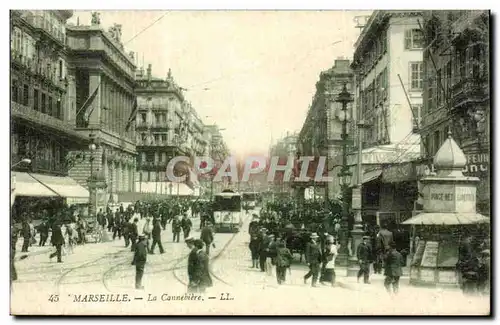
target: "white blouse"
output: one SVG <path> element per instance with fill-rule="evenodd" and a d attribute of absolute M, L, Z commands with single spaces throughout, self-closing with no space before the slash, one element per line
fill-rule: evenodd
<path fill-rule="evenodd" d="M 330 249 L 330 253 L 334 255 L 333 256 L 332 260 L 327 263 L 325 267 L 325 268 L 330 269 L 334 269 L 335 265 L 335 261 L 338 254 L 338 249 L 337 245 L 331 245 Z"/>

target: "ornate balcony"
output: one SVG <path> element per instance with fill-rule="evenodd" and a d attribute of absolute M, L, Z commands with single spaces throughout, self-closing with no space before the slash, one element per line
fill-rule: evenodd
<path fill-rule="evenodd" d="M 47 127 L 65 134 L 81 139 L 88 140 L 88 138 L 84 136 L 73 130 L 72 126 L 59 119 L 49 115 L 34 110 L 29 107 L 20 104 L 13 101 L 11 101 L 11 113 L 12 118 L 17 118 L 22 119 L 41 126 Z"/>
<path fill-rule="evenodd" d="M 468 77 L 460 80 L 454 84 L 451 90 L 451 104 L 454 110 L 468 104 L 479 103 L 483 102 L 489 98 L 489 86 L 487 78 L 481 77 Z"/>

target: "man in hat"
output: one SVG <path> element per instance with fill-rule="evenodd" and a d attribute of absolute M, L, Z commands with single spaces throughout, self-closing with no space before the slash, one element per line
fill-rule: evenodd
<path fill-rule="evenodd" d="M 253 215 L 252 213 L 252 220 L 249 225 L 248 231 L 250 235 L 251 236 L 257 233 L 258 231 L 259 223 L 258 219 L 258 215 L 254 213 Z"/>
<path fill-rule="evenodd" d="M 399 280 L 402 273 L 402 267 L 404 263 L 402 254 L 398 252 L 396 248 L 397 246 L 393 240 L 390 245 L 390 249 L 386 256 L 385 263 L 384 274 L 386 277 L 384 281 L 384 285 L 387 291 L 391 294 L 391 286 L 394 294 L 397 294 L 399 289 Z"/>
<path fill-rule="evenodd" d="M 159 250 L 160 250 L 160 254 L 164 254 L 164 249 L 161 240 L 161 226 L 160 219 L 158 218 L 154 218 L 152 233 L 152 244 L 150 250 L 150 254 L 154 254 L 154 250 L 157 244 L 158 244 Z"/>
<path fill-rule="evenodd" d="M 135 285 L 136 289 L 143 289 L 142 283 L 142 279 L 144 272 L 144 267 L 146 263 L 148 250 L 147 249 L 147 240 L 145 235 L 141 234 L 139 237 L 139 241 L 135 244 L 134 257 L 131 265 L 135 265 L 136 267 Z"/>
<path fill-rule="evenodd" d="M 187 217 L 187 213 L 184 213 L 181 222 L 181 227 L 183 231 L 184 239 L 188 238 L 192 227 L 192 221 Z"/>
<path fill-rule="evenodd" d="M 64 244 L 64 238 L 61 227 L 60 222 L 55 222 L 52 228 L 52 232 L 51 241 L 52 245 L 56 247 L 56 252 L 51 253 L 49 257 L 51 259 L 57 256 L 57 261 L 58 263 L 62 263 L 62 247 Z"/>
<path fill-rule="evenodd" d="M 189 237 L 185 239 L 185 242 L 187 246 L 190 250 L 190 254 L 188 256 L 187 270 L 188 276 L 188 292 L 196 292 L 197 290 L 197 285 L 194 280 L 195 280 L 195 275 L 197 265 L 197 261 L 198 257 L 197 256 L 198 250 L 195 246 L 194 244 L 195 240 L 193 237 Z"/>
<path fill-rule="evenodd" d="M 138 237 L 138 218 L 134 218 L 133 222 L 130 226 L 129 236 L 131 244 L 131 251 L 134 251 L 136 242 Z"/>
<path fill-rule="evenodd" d="M 357 275 L 357 281 L 359 282 L 360 277 L 363 276 L 365 284 L 369 284 L 370 261 L 371 255 L 371 248 L 369 244 L 370 236 L 363 236 L 363 242 L 358 245 L 357 250 L 357 257 L 360 268 Z"/>
<path fill-rule="evenodd" d="M 207 221 L 205 226 L 201 231 L 200 238 L 205 245 L 206 253 L 207 256 L 211 255 L 210 254 L 210 246 L 213 246 L 215 249 L 215 244 L 213 243 L 214 239 L 214 236 L 211 222 Z"/>
<path fill-rule="evenodd" d="M 321 251 L 317 241 L 319 237 L 316 233 L 312 233 L 310 237 L 310 242 L 307 244 L 305 252 L 306 261 L 309 267 L 309 271 L 304 277 L 304 284 L 306 284 L 308 279 L 312 276 L 312 287 L 316 287 L 318 279 L 322 257 Z"/>
<path fill-rule="evenodd" d="M 263 228 L 262 227 L 260 233 L 259 237 L 259 241 L 260 245 L 258 250 L 259 252 L 259 264 L 261 272 L 265 272 L 266 270 L 266 265 L 267 253 L 270 241 L 269 235 L 268 237 L 267 234 L 267 229 Z"/>
<path fill-rule="evenodd" d="M 181 226 L 181 222 L 178 215 L 177 214 L 172 222 L 172 224 L 173 242 L 177 242 L 178 243 L 180 239 L 180 233 L 182 228 Z"/>

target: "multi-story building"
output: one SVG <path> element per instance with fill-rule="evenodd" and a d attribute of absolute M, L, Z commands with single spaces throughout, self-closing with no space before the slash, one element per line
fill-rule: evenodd
<path fill-rule="evenodd" d="M 452 135 L 467 156 L 467 164 L 464 175 L 479 177 L 481 181 L 478 187 L 478 211 L 489 215 L 490 205 L 490 181 L 489 170 L 490 144 L 489 47 L 489 12 L 485 10 L 469 10 L 443 11 L 425 11 L 422 24 L 425 32 L 424 71 L 424 101 L 421 130 L 423 164 L 430 165 L 435 154 L 451 131 Z"/>
<path fill-rule="evenodd" d="M 70 175 L 84 186 L 91 175 L 106 181 L 107 188 L 97 194 L 97 206 L 101 207 L 111 200 L 115 202 L 120 199 L 118 194 L 134 191 L 134 180 L 136 164 L 135 126 L 131 122 L 135 109 L 136 98 L 134 93 L 136 68 L 132 56 L 125 53 L 121 39 L 121 25 L 114 24 L 108 31 L 103 30 L 100 24 L 98 14 L 93 14 L 91 25 L 67 26 L 68 64 L 68 121 L 75 126 L 75 130 L 87 138 L 91 137 L 97 145 L 95 150 L 86 153 L 93 159 L 77 162 L 70 171 Z"/>
<path fill-rule="evenodd" d="M 276 144 L 272 145 L 269 152 L 269 158 L 268 164 L 270 164 L 270 159 L 278 156 L 278 165 L 284 165 L 288 163 L 289 159 L 293 159 L 297 154 L 299 134 L 293 133 L 289 134 L 287 131 L 287 135 L 276 142 Z M 279 193 L 281 195 L 291 195 L 294 187 L 292 182 L 293 174 L 290 180 L 285 180 L 283 171 L 277 171 L 272 182 L 269 185 L 269 189 L 275 193 L 275 194 Z M 269 166 L 265 169 L 269 170 Z"/>
<path fill-rule="evenodd" d="M 137 85 L 136 91 L 138 102 L 138 111 L 136 119 L 138 162 L 138 176 L 136 180 L 136 191 L 143 192 L 170 195 L 194 195 L 194 189 L 185 184 L 174 184 L 166 179 L 166 168 L 170 160 L 177 156 L 185 156 L 192 157 L 196 155 L 201 155 L 206 148 L 206 142 L 203 137 L 203 125 L 195 110 L 185 99 L 181 89 L 175 82 L 170 69 L 166 79 L 157 78 L 152 75 L 152 68 L 150 64 L 145 74 L 141 69 L 136 75 Z"/>
<path fill-rule="evenodd" d="M 216 125 L 204 125 L 204 136 L 207 140 L 207 144 L 204 156 L 210 157 L 214 162 L 214 172 L 218 172 L 218 169 L 230 153 L 221 133 L 221 129 Z M 230 186 L 228 179 L 222 177 L 221 182 L 214 182 L 213 179 L 216 174 L 212 173 L 198 179 L 202 188 L 204 196 L 209 197 L 214 193 L 218 193 Z"/>
<path fill-rule="evenodd" d="M 363 130 L 362 167 L 363 179 L 357 180 L 355 176 L 352 184 L 363 184 L 362 198 L 363 214 L 366 222 L 375 222 L 377 215 L 383 212 L 391 212 L 387 216 L 395 217 L 396 221 L 402 213 L 406 218 L 410 214 L 417 196 L 415 182 L 406 183 L 402 181 L 390 182 L 382 182 L 381 176 L 383 168 L 417 159 L 420 154 L 420 141 L 418 129 L 421 120 L 422 92 L 424 83 L 423 60 L 424 36 L 421 29 L 422 11 L 389 11 L 381 10 L 373 13 L 361 33 L 356 43 L 352 67 L 355 73 L 355 101 L 354 105 L 356 121 L 363 120 L 366 126 Z M 348 159 L 348 164 L 352 166 L 357 165 L 357 149 Z M 357 175 L 357 169 L 352 167 L 353 175 Z"/>
<path fill-rule="evenodd" d="M 40 197 L 54 197 L 61 202 L 69 197 L 88 203 L 89 193 L 68 176 L 68 170 L 72 165 L 67 154 L 75 148 L 89 146 L 89 137 L 74 131 L 70 116 L 72 107 L 68 105 L 69 80 L 67 64 L 66 35 L 66 21 L 73 15 L 72 11 L 62 10 L 12 10 L 10 19 L 11 33 L 10 92 L 11 96 L 11 162 L 18 198 L 14 207 L 31 205 L 27 201 L 35 201 Z M 40 211 L 48 206 L 44 206 L 34 210 Z M 31 172 L 28 176 L 27 171 Z"/>
<path fill-rule="evenodd" d="M 302 183 L 293 183 L 298 196 L 303 197 L 304 192 L 307 187 L 313 188 L 316 197 L 332 197 L 339 191 L 338 186 L 338 182 L 317 182 L 314 180 L 318 160 L 321 156 L 327 158 L 323 176 L 330 176 L 335 179 L 338 172 L 334 167 L 337 157 L 342 154 L 342 123 L 340 116 L 342 105 L 335 100 L 345 84 L 348 90 L 351 90 L 353 85 L 353 74 L 351 69 L 349 60 L 342 58 L 338 58 L 330 69 L 321 72 L 319 80 L 316 84 L 316 91 L 305 121 L 299 136 L 298 156 L 314 156 L 316 160 L 310 163 L 309 170 L 313 171 L 307 175 L 311 177 L 310 182 Z M 352 115 L 352 104 L 348 104 L 347 112 Z"/>
<path fill-rule="evenodd" d="M 327 195 L 330 199 L 334 197 L 340 192 L 340 187 L 336 177 L 340 171 L 339 162 L 343 153 L 343 142 L 346 141 L 349 148 L 352 146 L 352 127 L 354 124 L 348 124 L 347 133 L 347 137 L 344 141 L 342 138 L 342 104 L 336 101 L 336 99 L 345 86 L 348 92 L 353 92 L 354 75 L 350 67 L 350 61 L 345 59 L 336 59 L 333 67 L 321 74 L 324 79 L 323 94 L 317 94 L 323 98 L 325 107 L 327 114 L 327 140 L 328 156 L 327 173 L 334 181 L 326 183 Z M 346 112 L 348 116 L 353 116 L 353 107 L 352 103 L 348 103 Z"/>

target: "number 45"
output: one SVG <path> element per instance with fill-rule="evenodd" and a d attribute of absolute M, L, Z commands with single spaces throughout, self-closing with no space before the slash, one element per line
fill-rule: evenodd
<path fill-rule="evenodd" d="M 59 295 L 53 295 L 51 294 L 48 300 L 50 301 L 48 302 L 58 302 L 59 300 Z"/>

